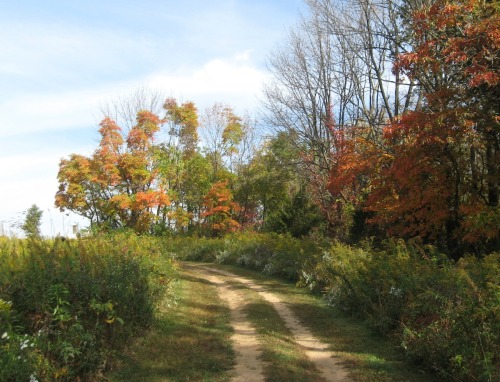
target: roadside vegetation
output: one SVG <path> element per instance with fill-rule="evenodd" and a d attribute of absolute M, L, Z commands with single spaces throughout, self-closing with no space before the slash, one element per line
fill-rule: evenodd
<path fill-rule="evenodd" d="M 284 300 L 305 327 L 310 329 L 313 335 L 329 345 L 333 353 L 342 360 L 341 365 L 347 369 L 352 379 L 359 382 L 379 382 L 400 381 L 427 382 L 440 380 L 436 374 L 427 371 L 409 362 L 391 340 L 339 308 L 331 305 L 320 295 L 311 293 L 306 288 L 297 288 L 294 283 L 285 283 L 281 279 L 233 266 L 217 265 L 223 269 L 229 270 L 233 273 L 256 280 L 258 284 L 264 286 L 266 290 L 278 295 Z M 269 369 L 269 380 L 287 381 L 296 379 L 297 381 L 316 380 L 321 381 L 321 377 L 315 373 L 314 366 L 293 353 L 301 354 L 301 349 L 293 349 L 294 344 L 288 336 L 288 330 L 282 327 L 282 322 L 276 322 L 276 313 L 262 314 L 270 309 L 270 305 L 255 297 L 255 292 L 249 292 L 259 302 L 249 308 L 249 317 L 254 317 L 254 322 L 261 329 L 264 346 L 270 348 L 270 361 L 280 365 L 276 370 Z M 281 333 L 277 337 L 272 333 Z"/>
<path fill-rule="evenodd" d="M 228 309 L 222 302 L 218 295 L 215 287 L 208 282 L 191 274 L 180 271 L 172 285 L 171 295 L 165 295 L 160 303 L 151 328 L 142 336 L 133 341 L 126 351 L 115 359 L 114 371 L 106 375 L 109 381 L 117 382 L 138 381 L 149 381 L 153 382 L 166 381 L 207 381 L 230 381 L 230 372 L 234 362 L 234 355 L 230 338 L 233 329 L 229 326 L 230 315 Z"/>
<path fill-rule="evenodd" d="M 261 235 L 252 233 L 231 235 L 223 239 L 190 242 L 189 250 L 182 257 L 189 260 L 200 260 L 242 266 L 269 275 L 277 276 L 295 282 L 314 293 L 322 294 L 328 303 L 337 309 L 337 314 L 359 320 L 380 334 L 392 340 L 394 346 L 420 369 L 444 379 L 480 380 L 493 381 L 499 377 L 500 325 L 499 315 L 500 289 L 500 254 L 493 253 L 481 259 L 471 256 L 465 257 L 456 263 L 429 246 L 401 241 L 389 241 L 384 244 L 384 249 L 353 247 L 337 243 L 324 247 L 316 246 L 311 242 L 281 235 Z M 314 320 L 319 315 L 304 316 L 304 321 Z M 304 310 L 297 309 L 297 314 L 303 315 Z"/>
<path fill-rule="evenodd" d="M 131 338 L 138 335 L 151 325 L 158 301 L 167 293 L 169 284 L 174 273 L 174 265 L 167 256 L 161 253 L 161 247 L 154 238 L 140 238 L 133 234 L 117 234 L 70 240 L 59 238 L 53 240 L 0 238 L 0 381 L 62 381 L 89 380 L 97 376 L 106 369 L 111 356 L 124 348 Z"/>
<path fill-rule="evenodd" d="M 175 303 L 169 298 L 164 301 L 154 324 L 145 336 L 135 340 L 114 366 L 115 371 L 105 375 L 111 381 L 149 380 L 154 381 L 227 381 L 233 374 L 230 368 L 235 359 L 228 341 L 231 331 L 228 322 L 229 315 L 224 303 L 216 294 L 215 287 L 198 275 L 190 271 L 191 266 L 179 272 L 179 279 L 174 285 L 174 295 L 178 296 Z M 439 380 L 437 376 L 409 364 L 394 343 L 339 309 L 331 306 L 320 296 L 311 294 L 307 289 L 298 288 L 292 283 L 239 267 L 211 264 L 210 267 L 226 270 L 254 280 L 268 291 L 278 294 L 293 309 L 304 325 L 331 347 L 334 353 L 342 359 L 354 381 L 387 382 L 405 381 L 424 382 Z M 313 363 L 305 357 L 304 349 L 296 344 L 289 330 L 273 307 L 255 292 L 229 279 L 226 280 L 243 295 L 248 319 L 255 326 L 262 351 L 265 379 L 271 381 L 324 381 Z"/>
<path fill-rule="evenodd" d="M 140 355 L 126 351 L 121 358 L 136 365 L 128 374 L 116 374 L 116 378 L 160 370 L 158 375 L 177 375 L 190 363 L 194 375 L 204 369 L 208 380 L 223 380 L 233 361 L 228 337 L 229 333 L 227 311 L 217 299 L 213 287 L 185 277 L 175 284 L 177 260 L 200 260 L 243 267 L 301 285 L 303 291 L 292 292 L 292 286 L 286 287 L 286 298 L 306 326 L 323 338 L 335 338 L 334 349 L 342 352 L 361 339 L 360 352 L 367 355 L 351 355 L 353 370 L 359 369 L 360 380 L 368 380 L 373 368 L 365 366 L 371 362 L 377 364 L 382 375 L 402 361 L 387 361 L 369 350 L 386 341 L 358 327 L 362 321 L 380 336 L 389 338 L 393 348 L 424 373 L 444 379 L 452 379 L 493 381 L 498 378 L 500 348 L 499 291 L 499 254 L 492 254 L 479 259 L 468 256 L 454 263 L 430 247 L 423 247 L 417 243 L 387 242 L 384 250 L 346 246 L 338 243 L 322 247 L 309 241 L 288 236 L 250 233 L 233 234 L 220 239 L 162 239 L 123 233 L 73 240 L 1 239 L 0 268 L 1 380 L 65 381 L 97 378 L 134 338 L 146 336 L 139 341 Z M 265 344 L 266 360 L 288 359 L 284 374 L 294 362 L 307 373 L 315 373 L 288 341 L 286 329 L 277 320 L 270 306 L 248 292 L 248 298 L 255 301 L 247 310 Z M 322 296 L 332 308 L 310 301 L 304 291 Z M 169 360 L 164 366 L 151 353 L 155 349 Z M 190 348 L 185 354 L 175 347 Z"/>

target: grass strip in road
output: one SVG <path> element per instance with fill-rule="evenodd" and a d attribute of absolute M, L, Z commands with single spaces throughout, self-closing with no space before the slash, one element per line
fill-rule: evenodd
<path fill-rule="evenodd" d="M 253 279 L 272 293 L 276 293 L 282 300 L 287 302 L 302 324 L 310 329 L 314 336 L 331 346 L 332 352 L 340 357 L 343 363 L 350 372 L 352 379 L 357 382 L 398 382 L 402 381 L 415 382 L 426 382 L 437 381 L 433 376 L 419 371 L 416 366 L 405 361 L 401 350 L 393 343 L 379 335 L 361 322 L 336 308 L 330 306 L 319 296 L 312 295 L 307 290 L 296 287 L 292 284 L 251 271 L 237 267 L 222 265 L 212 265 L 217 268 L 229 271 L 235 274 Z M 278 321 L 271 318 L 271 313 L 261 312 L 258 326 L 269 329 L 269 333 L 277 330 Z M 281 335 L 281 338 L 285 344 L 291 338 Z M 277 379 L 268 380 L 279 381 L 287 381 L 287 379 Z M 269 334 L 268 342 L 274 341 Z M 266 325 L 266 320 L 274 321 Z"/>
<path fill-rule="evenodd" d="M 110 382 L 141 381 L 155 382 L 174 381 L 182 382 L 189 381 L 220 382 L 230 380 L 230 371 L 234 364 L 234 354 L 230 340 L 232 329 L 230 325 L 230 312 L 218 296 L 216 288 L 208 282 L 185 272 L 181 272 L 178 280 L 173 287 L 173 293 L 177 301 L 174 305 L 171 297 L 166 297 L 159 310 L 155 323 L 145 337 L 132 345 L 119 361 L 117 369 L 108 377 Z"/>
<path fill-rule="evenodd" d="M 308 359 L 304 351 L 299 345 L 294 342 L 292 334 L 272 305 L 261 297 L 257 293 L 238 283 L 231 283 L 232 287 L 239 288 L 244 297 L 246 305 L 244 309 L 248 319 L 256 329 L 260 343 L 262 347 L 262 359 L 264 363 L 264 373 L 266 381 L 301 382 L 305 381 L 312 382 L 325 382 L 320 373 L 313 363 Z"/>

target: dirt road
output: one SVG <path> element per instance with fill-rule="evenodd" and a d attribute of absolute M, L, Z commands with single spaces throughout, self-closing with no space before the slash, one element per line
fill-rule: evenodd
<path fill-rule="evenodd" d="M 329 345 L 314 337 L 309 329 L 302 325 L 285 302 L 276 294 L 270 292 L 253 280 L 236 275 L 229 272 L 216 269 L 204 264 L 194 264 L 184 265 L 187 270 L 196 274 L 196 276 L 207 280 L 216 286 L 222 299 L 226 301 L 231 311 L 231 324 L 235 330 L 232 339 L 237 357 L 232 382 L 257 382 L 264 381 L 264 366 L 261 360 L 261 351 L 256 331 L 245 315 L 244 310 L 246 303 L 244 295 L 236 289 L 229 284 L 235 282 L 258 293 L 263 299 L 271 303 L 293 335 L 295 342 L 304 348 L 306 354 L 321 372 L 326 381 L 339 382 L 351 382 L 347 372 L 333 356 L 329 349 Z"/>

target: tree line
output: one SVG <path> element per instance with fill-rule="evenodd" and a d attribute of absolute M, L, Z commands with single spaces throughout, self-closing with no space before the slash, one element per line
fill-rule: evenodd
<path fill-rule="evenodd" d="M 270 80 L 264 88 L 264 114 L 259 122 L 272 128 L 273 134 L 264 139 L 256 130 L 257 123 L 247 116 L 238 116 L 229 105 L 216 104 L 200 114 L 193 102 L 179 103 L 172 97 L 162 102 L 157 97 L 139 97 L 109 108 L 100 126 L 101 141 L 91 157 L 74 154 L 60 162 L 56 207 L 71 210 L 89 219 L 95 226 L 111 228 L 128 227 L 142 233 L 187 233 L 214 236 L 241 229 L 287 232 L 297 237 L 318 234 L 354 244 L 365 237 L 417 239 L 437 246 L 453 258 L 460 258 L 465 252 L 484 253 L 500 248 L 499 174 L 500 152 L 500 22 L 498 2 L 482 0 L 306 0 L 308 11 L 269 58 Z"/>

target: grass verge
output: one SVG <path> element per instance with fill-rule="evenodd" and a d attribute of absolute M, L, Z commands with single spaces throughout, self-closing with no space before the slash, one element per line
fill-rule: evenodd
<path fill-rule="evenodd" d="M 144 338 L 130 346 L 128 350 L 117 362 L 116 370 L 107 377 L 113 382 L 130 381 L 148 381 L 152 382 L 169 381 L 193 381 L 216 382 L 229 381 L 230 377 L 229 373 L 234 363 L 234 354 L 230 341 L 232 330 L 230 326 L 230 312 L 219 298 L 215 287 L 208 282 L 181 271 L 178 280 L 173 287 L 173 294 L 177 298 L 166 297 L 159 309 L 154 325 Z"/>

